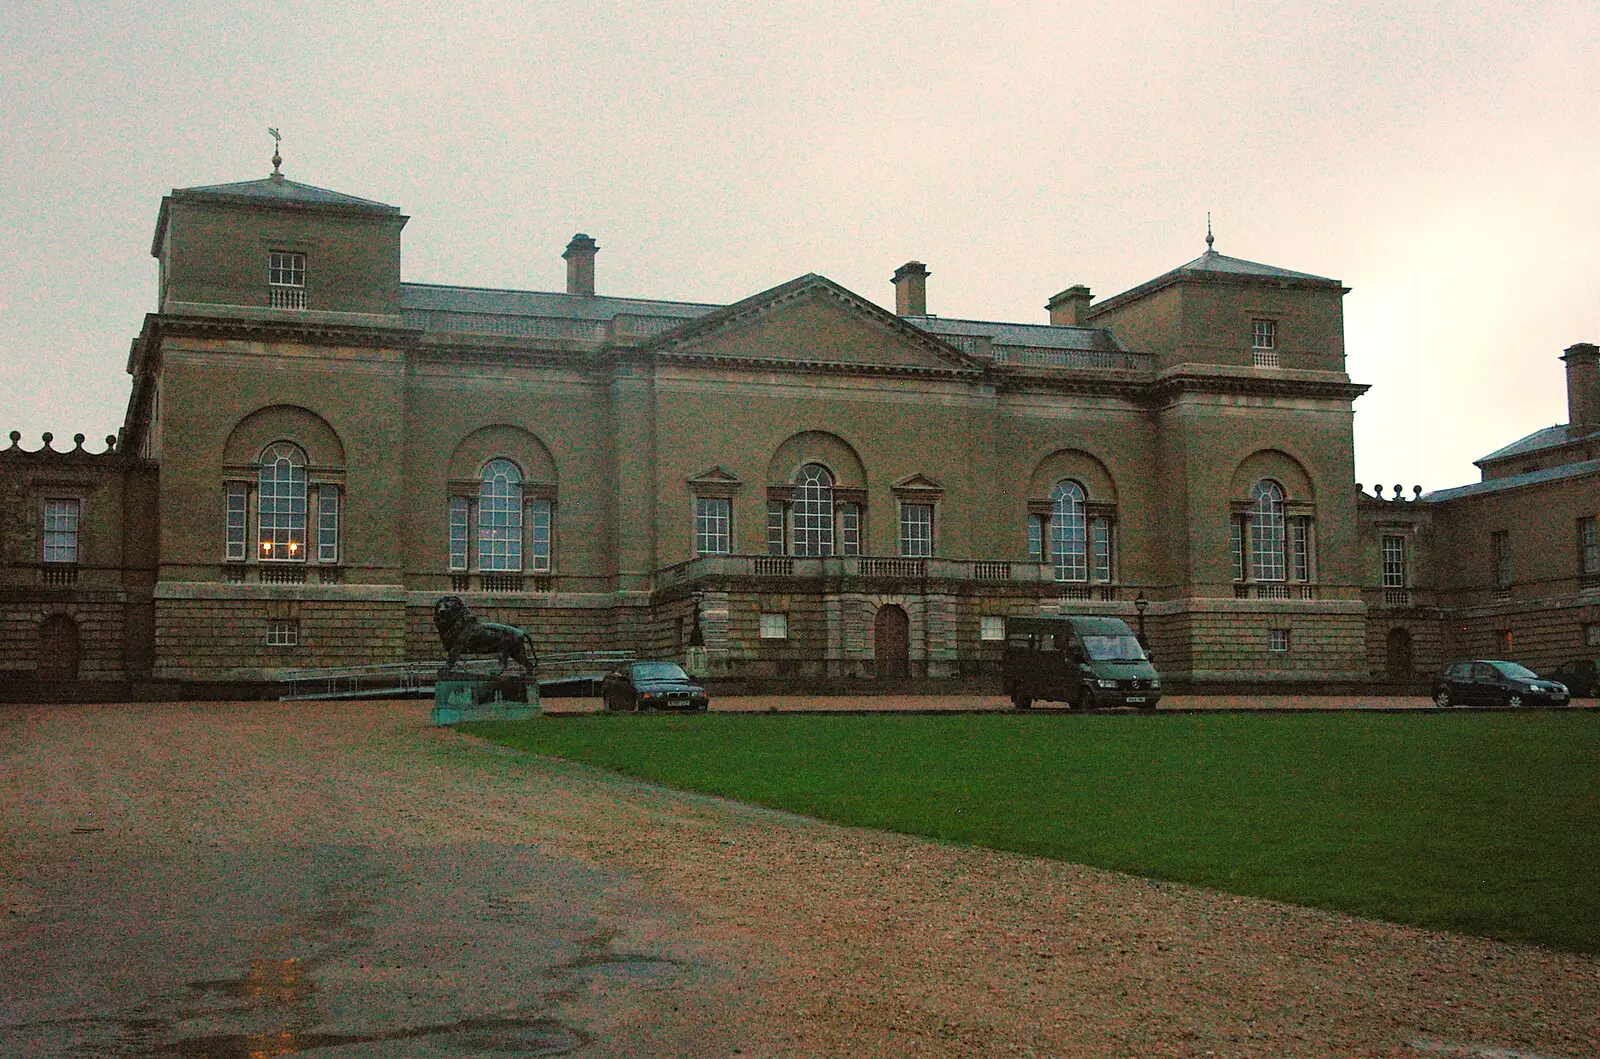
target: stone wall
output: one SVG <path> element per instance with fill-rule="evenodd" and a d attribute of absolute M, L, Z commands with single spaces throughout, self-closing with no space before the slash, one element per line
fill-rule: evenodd
<path fill-rule="evenodd" d="M 124 657 L 126 594 L 115 590 L 73 590 L 37 588 L 28 590 L 10 589 L 0 590 L 0 673 L 23 679 L 33 678 L 38 668 L 42 625 L 51 615 L 64 614 L 74 622 L 78 637 L 77 679 L 93 681 L 125 680 L 126 676 Z"/>

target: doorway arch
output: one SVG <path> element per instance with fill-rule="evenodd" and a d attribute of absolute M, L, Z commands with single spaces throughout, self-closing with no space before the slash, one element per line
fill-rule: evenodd
<path fill-rule="evenodd" d="M 887 604 L 879 607 L 875 620 L 875 652 L 876 674 L 879 678 L 903 678 L 909 676 L 909 618 L 904 608 L 894 604 Z"/>
<path fill-rule="evenodd" d="M 77 624 L 69 614 L 55 613 L 46 617 L 40 624 L 36 673 L 38 680 L 69 681 L 77 679 L 80 659 L 80 637 Z"/>
<path fill-rule="evenodd" d="M 1386 658 L 1388 675 L 1391 680 L 1408 680 L 1412 677 L 1413 663 L 1412 639 L 1409 630 L 1403 627 L 1393 627 L 1386 636 Z"/>

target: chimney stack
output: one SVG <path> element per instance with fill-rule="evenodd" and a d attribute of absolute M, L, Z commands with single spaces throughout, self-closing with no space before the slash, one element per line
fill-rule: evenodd
<path fill-rule="evenodd" d="M 1600 348 L 1592 343 L 1577 343 L 1567 348 L 1562 359 L 1566 362 L 1569 415 L 1569 431 L 1573 436 L 1600 429 Z"/>
<path fill-rule="evenodd" d="M 1050 325 L 1055 326 L 1082 326 L 1086 321 L 1088 309 L 1092 299 L 1091 289 L 1083 285 L 1075 285 L 1054 295 L 1047 303 L 1046 307 L 1050 315 Z"/>
<path fill-rule="evenodd" d="M 571 239 L 563 255 L 567 263 L 567 294 L 592 296 L 595 292 L 595 258 L 598 247 L 595 241 L 587 234 L 577 233 Z"/>
<path fill-rule="evenodd" d="M 900 316 L 920 316 L 927 315 L 926 290 L 926 282 L 929 272 L 923 263 L 916 261 L 909 261 L 895 271 L 892 279 L 896 292 L 896 314 Z"/>

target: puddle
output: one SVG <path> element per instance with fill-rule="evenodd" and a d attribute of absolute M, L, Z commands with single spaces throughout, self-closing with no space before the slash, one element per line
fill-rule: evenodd
<path fill-rule="evenodd" d="M 561 1055 L 586 1045 L 590 1039 L 577 1030 L 546 1018 L 508 1018 L 504 1019 L 469 1019 L 454 1023 L 398 1029 L 361 1034 L 347 1033 L 286 1031 L 264 1034 L 225 1033 L 183 1038 L 157 1047 L 148 1054 L 159 1059 L 270 1059 L 319 1049 L 398 1041 L 420 1041 L 449 1047 L 452 1054 Z"/>

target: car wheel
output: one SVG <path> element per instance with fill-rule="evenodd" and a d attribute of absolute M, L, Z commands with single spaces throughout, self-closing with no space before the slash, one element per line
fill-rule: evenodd
<path fill-rule="evenodd" d="M 1022 710 L 1026 710 L 1031 708 L 1033 701 L 1031 697 L 1018 692 L 1012 692 L 1010 698 L 1015 709 Z"/>
<path fill-rule="evenodd" d="M 1452 704 L 1452 699 L 1450 691 L 1448 687 L 1442 687 L 1434 693 L 1434 701 L 1437 706 L 1441 708 L 1449 708 Z"/>
<path fill-rule="evenodd" d="M 1512 708 L 1519 708 L 1523 706 L 1523 698 L 1521 694 L 1513 692 L 1507 695 L 1505 701 L 1506 706 Z"/>

